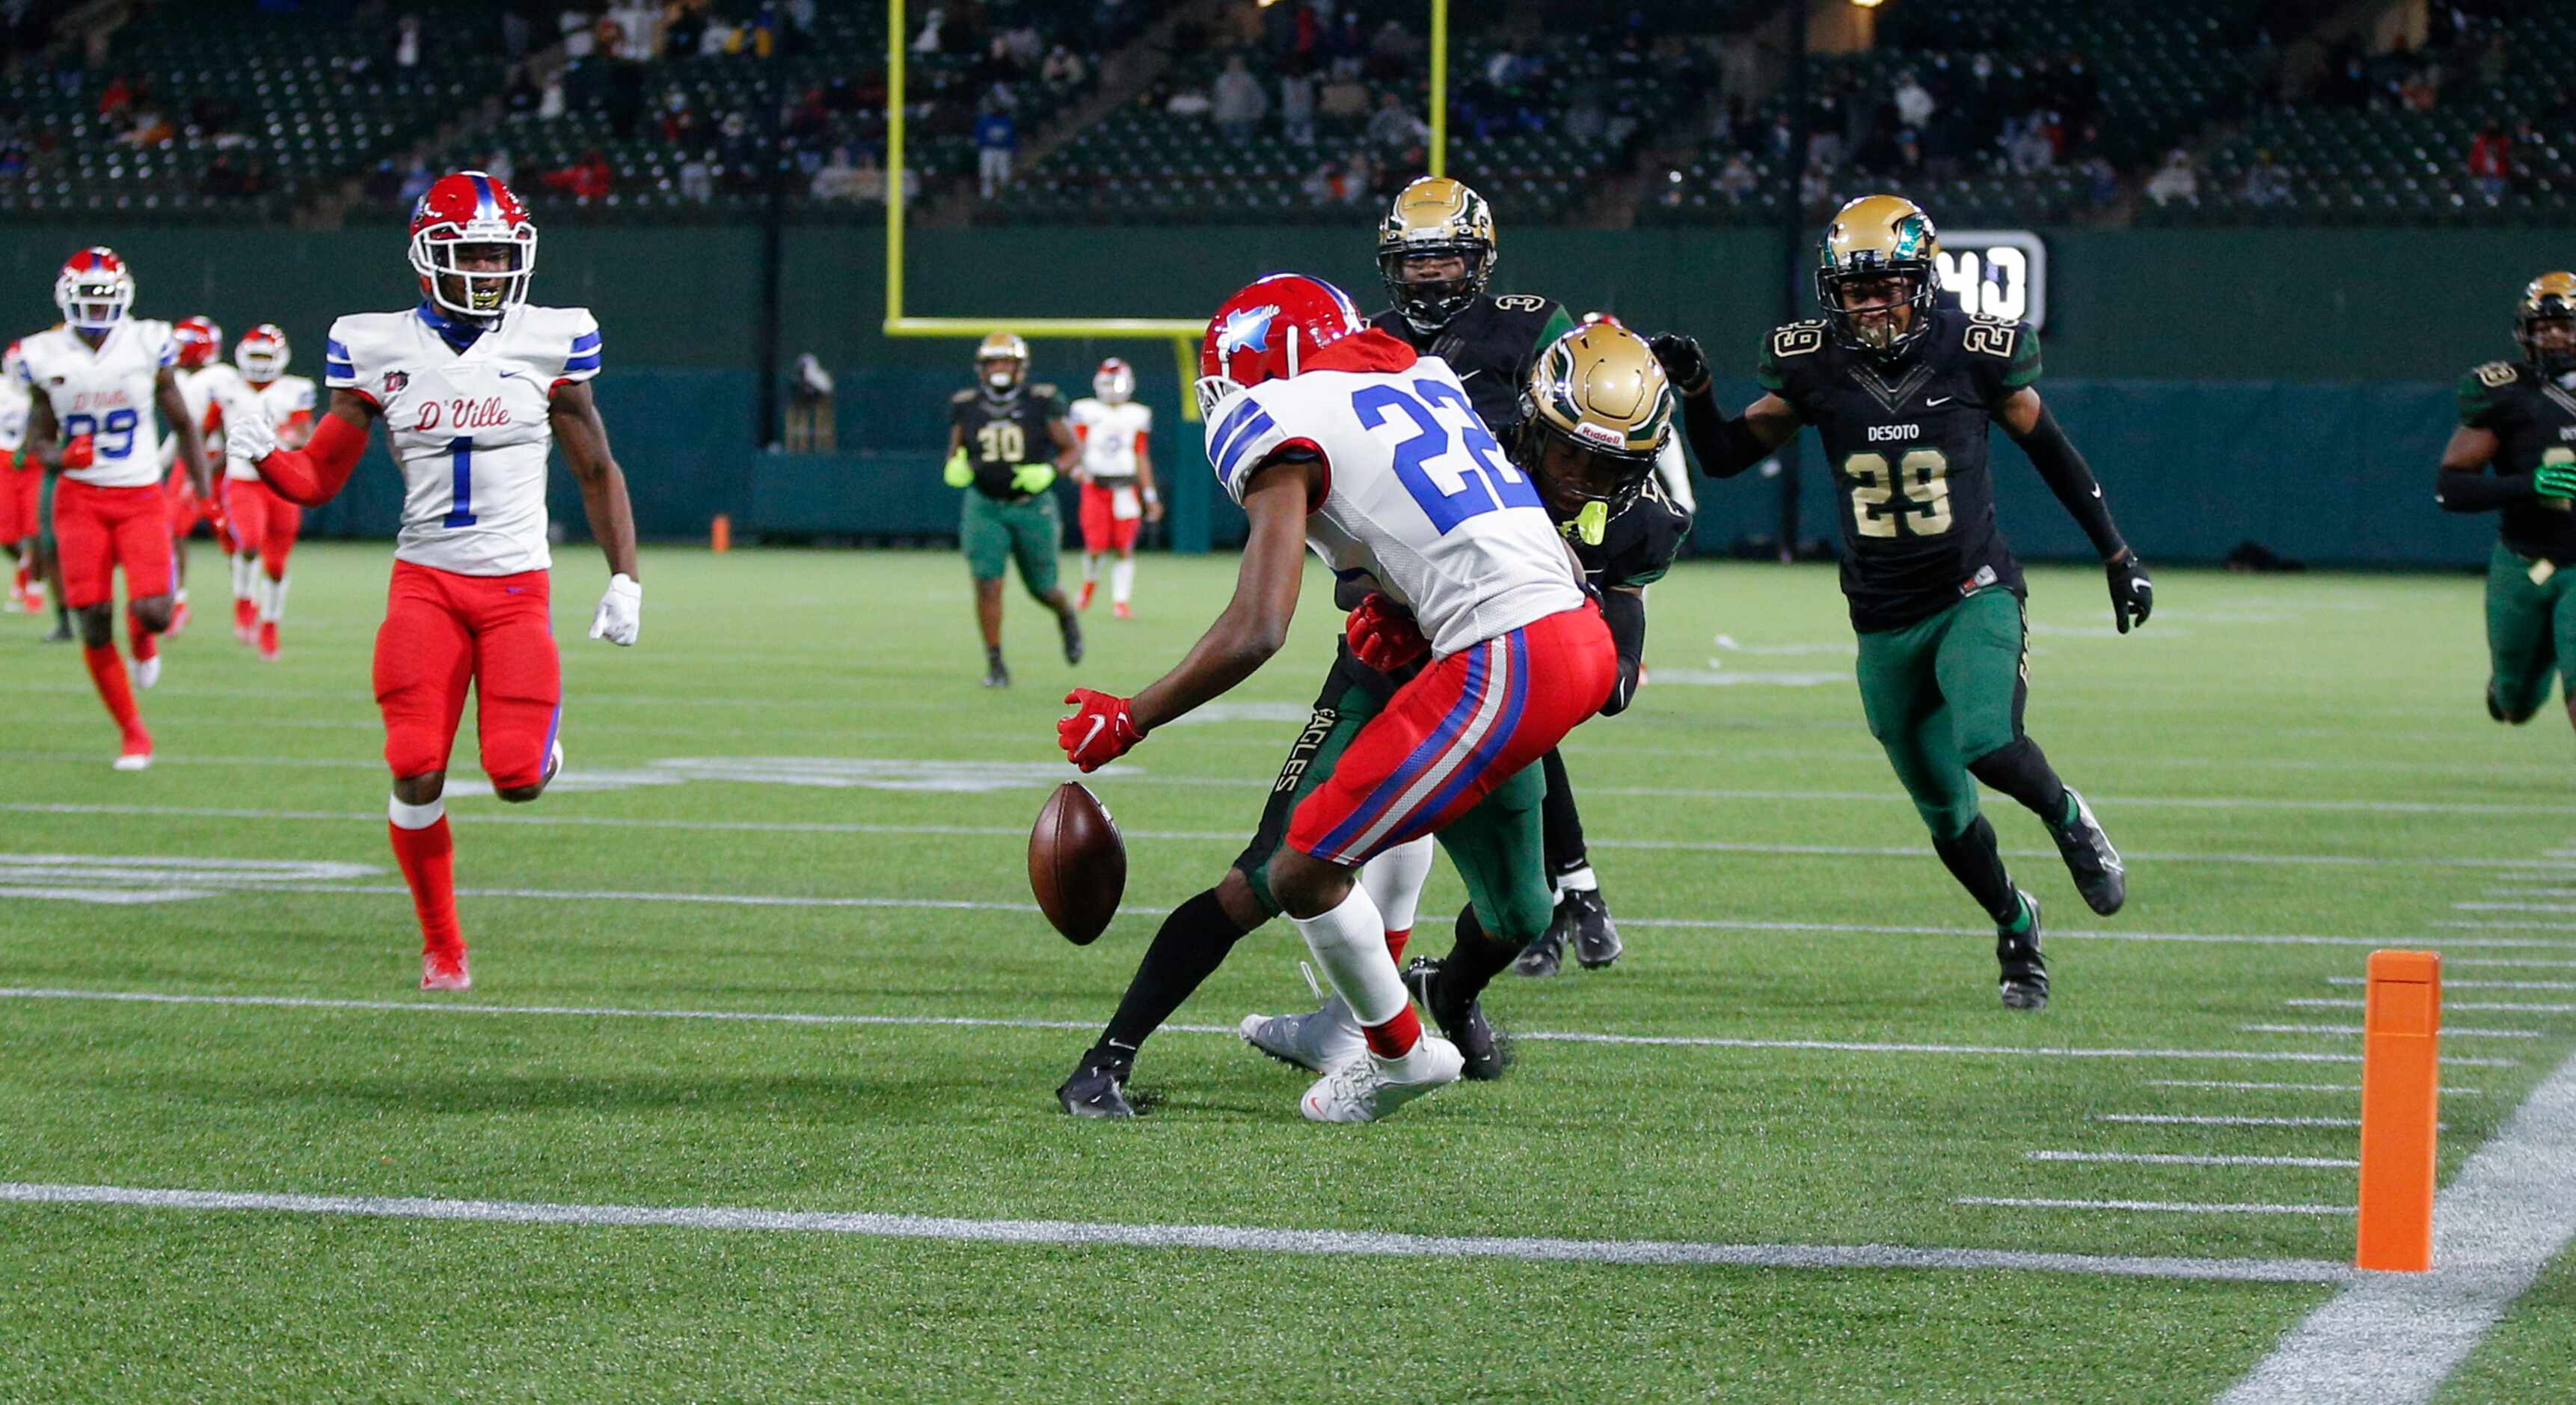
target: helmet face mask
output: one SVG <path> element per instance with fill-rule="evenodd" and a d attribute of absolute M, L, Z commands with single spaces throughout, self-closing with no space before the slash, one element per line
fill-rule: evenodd
<path fill-rule="evenodd" d="M 1391 301 L 1408 323 L 1424 334 L 1440 330 L 1468 307 L 1485 289 L 1498 258 L 1493 222 L 1485 200 L 1463 184 L 1439 176 L 1414 180 L 1398 194 L 1381 226 L 1377 251 L 1380 271 Z"/>
<path fill-rule="evenodd" d="M 525 301 L 536 260 L 537 234 L 532 220 L 504 183 L 480 171 L 455 172 L 434 182 L 415 207 L 411 225 L 410 260 L 426 297 L 444 312 L 476 322 L 489 322 Z"/>
<path fill-rule="evenodd" d="M 1939 297 L 1937 233 L 1927 213 L 1901 197 L 1877 195 L 1850 201 L 1830 222 L 1821 241 L 1815 278 L 1818 301 L 1838 342 L 1851 349 L 1890 359 L 1901 355 L 1929 333 Z"/>
<path fill-rule="evenodd" d="M 1026 341 L 1013 334 L 997 331 L 986 336 L 977 348 L 975 362 L 979 385 L 990 395 L 1006 395 L 1017 389 L 1025 378 L 1029 357 Z"/>
<path fill-rule="evenodd" d="M 125 317 L 134 299 L 134 281 L 120 259 L 110 248 L 95 246 L 74 255 L 59 273 L 54 298 L 66 324 L 81 333 L 104 334 Z"/>
<path fill-rule="evenodd" d="M 1642 490 L 1670 436 L 1674 401 L 1666 373 L 1643 339 L 1611 320 L 1570 330 L 1541 353 L 1522 392 L 1519 437 L 1514 458 L 1534 478 L 1550 515 L 1586 544 L 1599 545 L 1609 517 L 1626 507 Z"/>
<path fill-rule="evenodd" d="M 282 330 L 272 324 L 261 324 L 245 334 L 236 347 L 235 360 L 245 379 L 255 385 L 264 385 L 275 380 L 284 373 L 291 360 L 290 346 Z"/>
<path fill-rule="evenodd" d="M 2576 274 L 2551 271 L 2531 281 L 2516 306 L 2515 338 L 2527 362 L 2544 376 L 2554 378 L 2576 371 Z"/>

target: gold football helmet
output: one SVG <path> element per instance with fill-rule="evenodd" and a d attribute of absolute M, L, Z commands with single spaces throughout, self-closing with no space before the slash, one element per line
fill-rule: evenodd
<path fill-rule="evenodd" d="M 1897 356 L 1929 332 L 1938 294 L 1937 234 L 1930 216 L 1911 201 L 1895 195 L 1871 195 L 1852 200 L 1835 213 L 1820 242 L 1816 281 L 1817 295 L 1830 327 L 1845 346 L 1887 357 Z M 1912 287 L 1901 304 L 1878 302 L 1857 310 L 1848 306 L 1847 284 L 1883 280 L 1891 277 L 1912 279 Z M 1911 310 L 1900 318 L 1898 308 Z"/>
<path fill-rule="evenodd" d="M 1570 330 L 1541 352 L 1523 389 L 1516 459 L 1537 481 L 1549 512 L 1573 535 L 1591 546 L 1600 544 L 1609 517 L 1633 499 L 1654 470 L 1657 457 L 1670 436 L 1675 402 L 1666 373 L 1644 339 L 1611 320 Z"/>
<path fill-rule="evenodd" d="M 977 372 L 985 388 L 997 393 L 1006 392 L 1016 387 L 1024 377 L 1029 359 L 1026 341 L 1014 333 L 996 330 L 981 340 L 975 355 Z"/>
<path fill-rule="evenodd" d="M 1498 258 L 1495 228 L 1487 202 L 1464 183 L 1444 177 L 1423 177 L 1410 182 L 1395 198 L 1380 228 L 1377 250 L 1382 277 L 1396 309 L 1417 329 L 1427 334 L 1440 329 L 1462 312 L 1484 289 Z M 1404 275 L 1405 260 L 1414 256 L 1455 254 L 1465 262 L 1462 276 L 1425 282 L 1408 281 Z"/>
<path fill-rule="evenodd" d="M 2561 270 L 2542 274 L 2527 285 L 2515 307 L 2515 338 L 2527 361 L 2545 376 L 2557 376 L 2576 370 L 2576 275 Z M 2540 345 L 2540 328 L 2547 323 L 2560 324 L 2565 334 L 2551 338 L 2551 346 Z"/>

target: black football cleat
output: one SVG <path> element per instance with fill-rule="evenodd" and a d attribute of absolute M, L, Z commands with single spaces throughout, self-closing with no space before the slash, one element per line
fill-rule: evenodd
<path fill-rule="evenodd" d="M 1506 1062 L 1478 1000 L 1450 1001 L 1444 998 L 1442 976 L 1444 964 L 1440 958 L 1423 957 L 1415 959 L 1403 973 L 1407 986 L 1441 1032 L 1457 1048 L 1465 1061 L 1461 1076 L 1469 1080 L 1490 1081 L 1502 1076 Z"/>
<path fill-rule="evenodd" d="M 1566 903 L 1561 901 L 1549 927 L 1541 936 L 1529 944 L 1514 961 L 1511 969 L 1518 975 L 1536 978 L 1552 977 L 1560 974 L 1569 913 Z"/>
<path fill-rule="evenodd" d="M 2105 917 L 2118 913 L 2125 902 L 2125 874 L 2123 862 L 2088 805 L 2071 787 L 2065 792 L 2078 813 L 2072 823 L 2048 827 L 2079 893 L 2094 912 Z"/>
<path fill-rule="evenodd" d="M 1587 970 L 1605 969 L 1617 961 L 1624 948 L 1603 898 L 1597 890 L 1568 891 L 1560 901 L 1560 915 L 1571 906 L 1573 947 L 1578 963 Z"/>
<path fill-rule="evenodd" d="M 2019 895 L 2031 919 L 2027 930 L 2017 933 L 2005 928 L 1998 928 L 1997 958 L 2000 965 L 2000 1002 L 2009 1010 L 2034 1012 L 2046 1009 L 2050 983 L 2043 955 L 2039 902 L 2024 891 Z"/>
<path fill-rule="evenodd" d="M 53 629 L 39 637 L 39 643 L 67 643 L 73 641 L 74 635 L 68 623 L 58 622 Z"/>
<path fill-rule="evenodd" d="M 1011 685 L 1011 678 L 1007 667 L 997 659 L 988 664 L 988 669 L 982 680 L 982 686 L 989 688 L 1005 688 Z"/>
<path fill-rule="evenodd" d="M 1084 655 L 1084 643 L 1082 631 L 1076 615 L 1069 611 L 1058 616 L 1064 660 L 1070 665 L 1079 665 Z"/>
<path fill-rule="evenodd" d="M 1139 1115 L 1126 1096 L 1123 1085 L 1128 1072 L 1113 1065 L 1087 1061 L 1056 1090 L 1059 1102 L 1065 1112 L 1078 1117 L 1109 1119 L 1133 1118 Z"/>

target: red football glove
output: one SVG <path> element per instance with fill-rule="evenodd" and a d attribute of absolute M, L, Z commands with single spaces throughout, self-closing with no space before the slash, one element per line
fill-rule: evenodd
<path fill-rule="evenodd" d="M 1058 723 L 1059 742 L 1071 762 L 1087 774 L 1124 755 L 1144 738 L 1133 722 L 1131 699 L 1080 687 L 1066 695 L 1064 702 L 1077 705 L 1076 712 Z"/>
<path fill-rule="evenodd" d="M 1382 672 L 1393 672 L 1427 657 L 1431 647 L 1410 610 L 1382 594 L 1371 592 L 1348 616 L 1345 636 L 1354 655 L 1364 664 Z"/>
<path fill-rule="evenodd" d="M 64 445 L 60 457 L 61 467 L 65 470 L 81 470 L 90 468 L 94 462 L 94 450 L 93 437 L 88 434 L 71 437 Z"/>

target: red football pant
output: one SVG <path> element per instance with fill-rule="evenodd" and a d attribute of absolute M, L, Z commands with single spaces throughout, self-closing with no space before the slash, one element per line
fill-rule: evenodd
<path fill-rule="evenodd" d="M 270 580 L 282 579 L 300 530 L 302 509 L 257 480 L 226 479 L 222 486 L 223 502 L 237 549 L 241 554 L 258 555 Z"/>
<path fill-rule="evenodd" d="M 42 471 L 38 469 L 0 469 L 0 542 L 15 543 L 38 536 L 41 531 L 41 509 Z M 0 451 L 0 460 L 8 457 L 9 451 Z"/>
<path fill-rule="evenodd" d="M 387 616 L 377 635 L 373 681 L 386 730 L 385 758 L 398 779 L 446 769 L 469 683 L 475 690 L 482 770 L 498 790 L 539 785 L 560 717 L 560 670 L 548 614 L 548 573 L 540 571 L 497 577 L 470 577 L 397 560 L 391 578 Z"/>
<path fill-rule="evenodd" d="M 114 571 L 123 568 L 129 600 L 169 594 L 173 587 L 174 553 L 168 508 L 158 487 L 103 488 L 62 477 L 56 488 L 54 521 L 67 607 L 78 610 L 112 600 Z"/>
<path fill-rule="evenodd" d="M 1356 867 L 1382 851 L 1444 827 L 1548 750 L 1607 701 L 1616 678 L 1616 650 L 1596 607 L 1587 603 L 1434 661 L 1411 680 L 1354 737 L 1327 778 L 1296 807 L 1287 841 L 1291 848 L 1327 862 Z"/>
<path fill-rule="evenodd" d="M 1115 515 L 1116 490 L 1096 482 L 1081 485 L 1079 512 L 1080 528 L 1086 553 L 1096 555 L 1132 549 L 1141 525 L 1141 506 L 1139 516 L 1121 519 Z M 1136 491 L 1133 482 L 1125 485 L 1130 492 Z"/>

